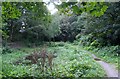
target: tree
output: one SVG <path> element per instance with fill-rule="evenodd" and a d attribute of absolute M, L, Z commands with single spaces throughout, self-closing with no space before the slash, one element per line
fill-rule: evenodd
<path fill-rule="evenodd" d="M 85 12 L 89 13 L 94 16 L 99 17 L 105 13 L 108 7 L 106 3 L 104 2 L 76 2 L 78 1 L 71 2 L 71 0 L 67 1 L 69 2 L 64 2 L 60 5 L 57 5 L 57 7 L 59 10 L 60 11 L 63 13 L 67 14 L 68 15 L 76 14 L 77 15 L 81 15 L 81 13 Z"/>
<path fill-rule="evenodd" d="M 2 30 L 9 36 L 10 36 L 10 40 L 13 41 L 18 40 L 23 36 L 24 36 L 23 34 L 25 33 L 26 36 L 24 37 L 29 38 L 31 36 L 31 38 L 35 38 L 33 37 L 32 36 L 38 37 L 38 31 L 41 37 L 42 35 L 41 36 L 42 32 L 44 35 L 45 33 L 43 33 L 45 29 L 47 28 L 48 24 L 49 23 L 51 19 L 50 14 L 46 8 L 46 7 L 43 2 L 38 3 L 36 2 L 3 2 L 2 9 L 2 16 L 3 26 Z M 22 29 L 20 28 L 25 28 L 23 29 L 27 31 L 26 32 L 22 33 L 18 32 Z M 35 29 L 39 30 L 34 32 Z M 43 31 L 39 31 L 42 29 L 44 29 Z M 37 29 L 36 27 L 37 25 Z M 30 29 L 31 28 L 33 29 Z M 31 30 L 28 30 L 29 29 Z"/>
<path fill-rule="evenodd" d="M 120 7 L 119 9 L 120 5 L 119 2 L 115 2 L 117 3 L 110 3 L 108 8 L 104 15 L 100 17 L 94 17 L 92 16 L 87 13 L 88 14 L 84 15 L 84 19 L 83 17 L 79 16 L 80 20 L 81 21 L 79 22 L 84 21 L 82 30 L 80 34 L 83 35 L 89 35 L 89 39 L 87 41 L 91 42 L 92 46 L 93 44 L 94 43 L 98 43 L 102 45 L 102 46 L 107 45 L 119 45 L 120 43 L 118 40 L 120 40 L 119 34 L 120 32 L 120 22 L 119 24 L 120 17 L 119 19 L 120 15 L 119 16 L 120 12 L 119 11 Z"/>

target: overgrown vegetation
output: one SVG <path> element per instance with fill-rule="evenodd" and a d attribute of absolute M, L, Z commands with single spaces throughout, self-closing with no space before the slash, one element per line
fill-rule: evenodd
<path fill-rule="evenodd" d="M 56 50 L 57 58 L 53 59 L 54 64 L 52 72 L 51 70 L 50 72 L 49 67 L 44 73 L 39 69 L 39 65 L 35 64 L 31 65 L 22 64 L 18 65 L 16 65 L 12 63 L 20 59 L 21 59 L 32 52 L 30 51 L 35 49 L 30 49 L 29 47 L 26 51 L 30 53 L 23 52 L 22 50 L 14 50 L 14 52 L 8 54 L 4 54 L 2 55 L 3 59 L 2 71 L 3 77 L 23 77 L 28 76 L 39 77 L 43 77 L 44 74 L 44 77 L 75 77 L 100 77 L 105 76 L 105 74 L 103 70 L 101 69 L 100 65 L 97 64 L 90 55 L 86 53 L 81 51 L 83 49 L 79 49 L 79 46 L 73 46 L 70 44 L 64 43 L 64 46 L 61 47 L 61 45 L 56 43 L 54 43 L 58 46 L 52 47 L 48 47 L 47 50 L 52 52 L 52 51 Z M 24 60 L 22 60 L 25 62 L 28 62 Z M 40 49 L 40 47 L 37 48 Z"/>
<path fill-rule="evenodd" d="M 118 60 L 119 54 L 120 50 L 119 52 L 120 46 L 108 46 L 100 48 L 96 48 L 91 46 L 86 46 L 84 47 L 85 49 L 90 51 L 103 60 L 111 64 L 114 64 L 118 70 L 119 66 L 119 60 L 118 62 L 119 58 Z"/>
<path fill-rule="evenodd" d="M 70 2 L 71 0 L 67 1 L 69 2 L 63 2 L 60 4 L 55 4 L 57 3 L 53 1 L 45 2 L 3 2 L 1 7 L 1 4 L 0 7 L 0 11 L 2 11 L 0 14 L 1 15 L 0 19 L 2 27 L 0 27 L 0 34 L 2 34 L 2 37 L 0 37 L 0 44 L 2 41 L 2 46 L 0 50 L 2 51 L 2 62 L 0 65 L 2 64 L 2 70 L 0 74 L 2 74 L 4 78 L 11 77 L 28 77 L 26 76 L 33 77 L 88 77 L 102 77 L 106 76 L 105 72 L 104 71 L 99 64 L 96 63 L 91 56 L 91 55 L 81 50 L 87 50 L 93 53 L 104 61 L 113 64 L 118 68 L 118 57 L 120 53 L 120 2 L 114 2 L 110 3 L 106 2 Z M 47 66 L 49 62 L 47 61 L 46 66 L 45 64 L 46 69 L 44 73 L 42 71 L 39 64 L 30 64 L 30 62 L 31 61 L 23 59 L 28 55 L 32 55 L 33 51 L 37 49 L 40 52 L 44 44 L 48 45 L 47 46 L 46 49 L 47 51 L 53 53 L 55 50 L 56 52 L 57 57 L 53 59 L 54 64 L 53 66 L 53 70 L 51 71 Z M 55 14 L 51 15 L 50 11 L 48 9 L 48 5 L 52 5 L 58 10 Z M 21 62 L 22 60 L 22 64 L 16 65 L 18 64 L 13 63 L 20 60 Z M 39 62 L 40 64 L 40 60 L 38 60 Z"/>

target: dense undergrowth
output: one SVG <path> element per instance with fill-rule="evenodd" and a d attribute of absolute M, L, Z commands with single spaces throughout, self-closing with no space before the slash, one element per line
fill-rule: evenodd
<path fill-rule="evenodd" d="M 35 49 L 39 49 L 43 47 L 29 48 L 22 48 L 18 50 L 19 49 L 13 49 L 11 53 L 8 53 L 2 54 L 2 75 L 4 78 L 13 77 L 38 77 L 36 78 L 43 77 L 101 77 L 105 76 L 105 72 L 104 71 L 101 67 L 101 66 L 97 64 L 89 54 L 82 51 L 80 50 L 82 50 L 79 46 L 66 43 L 61 42 L 59 43 L 53 43 L 47 47 L 47 51 L 52 52 L 55 50 L 56 50 L 57 58 L 54 58 L 53 63 L 54 61 L 53 69 L 51 72 L 49 68 L 48 68 L 44 71 L 46 72 L 41 72 L 40 68 L 39 70 L 39 65 L 35 64 L 28 65 L 24 64 L 17 65 L 13 64 L 13 62 L 18 60 L 22 58 L 31 53 Z M 27 61 L 22 60 L 25 62 Z"/>
<path fill-rule="evenodd" d="M 88 46 L 88 47 L 85 46 L 84 48 L 90 51 L 96 55 L 96 56 L 100 58 L 104 61 L 109 63 L 115 65 L 117 69 L 118 69 L 118 68 L 120 65 L 118 63 L 119 61 L 118 60 L 119 54 L 116 52 L 120 52 L 119 48 L 120 50 L 120 46 L 108 46 L 100 48 L 96 48 Z"/>
<path fill-rule="evenodd" d="M 90 52 L 95 54 L 96 56 L 100 58 L 104 61 L 111 64 L 116 66 L 116 68 L 117 70 L 120 65 L 119 66 L 118 62 L 119 64 L 118 59 L 120 52 L 120 47 L 119 42 L 115 44 L 114 42 L 114 44 L 108 40 L 106 42 L 104 39 L 104 42 L 102 37 L 96 38 L 97 37 L 92 37 L 92 35 L 91 34 L 81 35 L 81 34 L 76 37 L 77 39 L 78 40 L 74 41 L 74 44 L 79 45 L 85 49 L 86 50 L 90 51 Z"/>

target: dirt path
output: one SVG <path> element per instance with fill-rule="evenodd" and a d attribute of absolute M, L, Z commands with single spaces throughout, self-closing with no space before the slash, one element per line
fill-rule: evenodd
<path fill-rule="evenodd" d="M 105 62 L 98 58 L 93 54 L 92 55 L 94 59 L 95 61 L 96 59 L 96 62 L 102 66 L 105 71 L 107 75 L 107 77 L 118 77 L 118 70 L 116 70 L 113 66 L 108 63 Z"/>
<path fill-rule="evenodd" d="M 83 51 L 89 53 L 91 56 L 92 54 L 93 59 L 97 61 L 96 62 L 102 66 L 106 73 L 107 77 L 118 77 L 118 70 L 117 70 L 111 65 L 110 64 L 103 61 L 99 58 L 97 57 L 93 54 L 87 51 Z M 119 77 L 119 79 L 120 79 L 120 78 Z"/>
<path fill-rule="evenodd" d="M 101 61 L 97 61 L 104 69 L 105 70 L 108 77 L 118 77 L 118 72 L 109 64 L 105 62 Z"/>
<path fill-rule="evenodd" d="M 94 59 L 95 61 L 96 59 L 96 62 L 102 66 L 106 72 L 108 78 L 109 77 L 118 77 L 118 71 L 111 65 L 103 61 L 97 57 L 93 54 L 91 54 Z"/>

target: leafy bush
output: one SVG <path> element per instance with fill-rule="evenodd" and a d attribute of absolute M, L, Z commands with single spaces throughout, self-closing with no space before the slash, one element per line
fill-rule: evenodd
<path fill-rule="evenodd" d="M 12 50 L 11 49 L 7 47 L 3 47 L 2 50 L 2 54 L 11 53 L 12 53 Z"/>
<path fill-rule="evenodd" d="M 86 36 L 82 36 L 78 39 L 80 40 L 80 44 L 84 46 L 89 46 L 92 40 L 92 39 L 91 35 L 84 35 Z"/>
<path fill-rule="evenodd" d="M 59 46 L 64 46 L 66 44 L 64 42 L 60 42 L 56 44 Z"/>
<path fill-rule="evenodd" d="M 118 56 L 119 53 L 120 55 L 120 46 L 119 45 L 115 46 L 107 46 L 103 48 L 102 48 L 99 50 L 97 51 L 99 52 L 103 51 L 101 52 L 108 54 L 112 54 L 116 56 Z"/>
<path fill-rule="evenodd" d="M 99 40 L 94 40 L 90 45 L 90 46 L 99 47 L 101 46 L 99 42 L 97 41 Z"/>
<path fill-rule="evenodd" d="M 96 48 L 92 46 L 85 46 L 87 47 L 83 47 L 87 50 L 92 50 Z"/>

